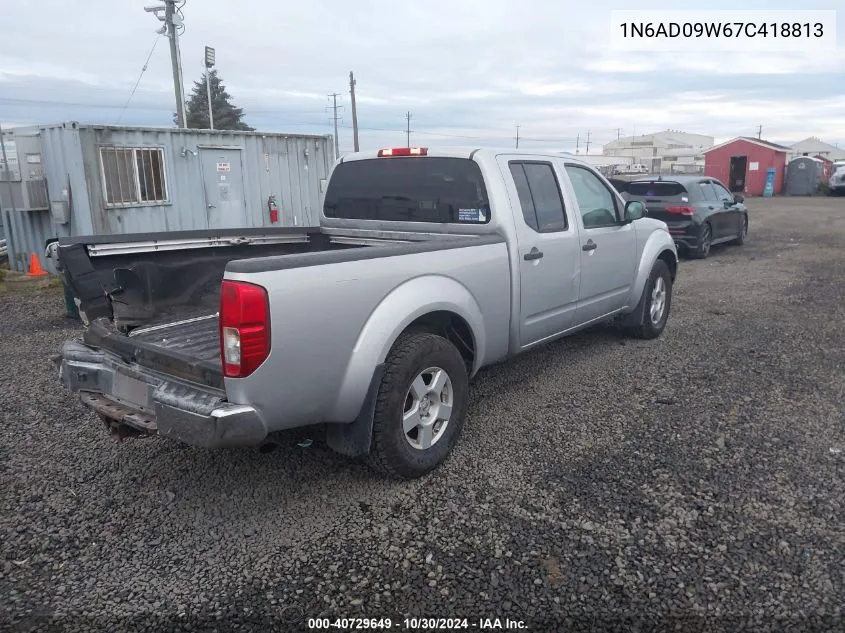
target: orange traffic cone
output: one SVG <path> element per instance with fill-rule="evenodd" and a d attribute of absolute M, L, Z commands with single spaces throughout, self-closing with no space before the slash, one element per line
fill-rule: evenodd
<path fill-rule="evenodd" d="M 30 257 L 29 276 L 45 276 L 49 274 L 41 268 L 40 262 L 36 254 L 33 252 Z"/>

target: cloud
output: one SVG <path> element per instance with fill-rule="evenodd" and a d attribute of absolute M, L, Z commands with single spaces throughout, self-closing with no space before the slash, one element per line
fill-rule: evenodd
<path fill-rule="evenodd" d="M 621 0 L 597 8 L 583 3 L 520 0 L 518 12 L 508 2 L 432 0 L 422 3 L 358 0 L 354 3 L 315 0 L 305 3 L 279 3 L 266 0 L 232 3 L 227 0 L 188 0 L 183 8 L 186 30 L 180 41 L 186 89 L 200 76 L 203 46 L 215 46 L 219 73 L 250 124 L 265 130 L 328 134 L 332 131 L 329 93 L 341 93 L 341 148 L 351 148 L 348 72 L 355 69 L 362 147 L 405 142 L 405 113 L 411 110 L 412 141 L 440 144 L 512 145 L 518 123 L 522 147 L 567 148 L 591 135 L 591 150 L 621 135 L 673 128 L 720 137 L 753 134 L 761 124 L 766 137 L 779 141 L 797 140 L 813 133 L 831 142 L 845 142 L 842 95 L 845 91 L 845 55 L 842 49 L 821 55 L 758 53 L 620 53 L 609 50 L 610 9 L 627 7 Z M 14 4 L 4 9 L 4 22 L 15 25 L 0 41 L 0 110 L 5 122 L 48 123 L 66 120 L 111 123 L 146 125 L 170 126 L 174 102 L 167 40 L 161 37 L 127 110 L 121 111 L 156 38 L 159 22 L 142 8 L 155 0 L 92 0 L 82 4 L 56 0 Z M 785 1 L 749 2 L 760 10 L 784 7 Z M 831 8 L 835 1 L 804 0 L 808 8 Z M 643 2 L 649 9 L 674 8 L 675 2 Z M 714 0 L 707 8 L 730 8 L 726 1 Z M 839 32 L 845 32 L 845 14 L 840 12 Z"/>

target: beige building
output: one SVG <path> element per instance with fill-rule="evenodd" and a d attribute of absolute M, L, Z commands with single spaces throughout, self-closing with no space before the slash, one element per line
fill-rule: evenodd
<path fill-rule="evenodd" d="M 845 150 L 824 142 L 816 137 L 809 137 L 790 146 L 790 151 L 788 155 L 788 159 L 805 155 L 810 156 L 822 156 L 832 161 L 845 159 Z"/>
<path fill-rule="evenodd" d="M 676 130 L 667 130 L 655 133 L 621 138 L 603 145 L 603 155 L 631 156 L 636 163 L 643 164 L 653 173 L 663 172 L 674 173 L 692 173 L 703 170 L 705 150 L 713 146 L 715 139 L 710 136 L 688 133 Z"/>

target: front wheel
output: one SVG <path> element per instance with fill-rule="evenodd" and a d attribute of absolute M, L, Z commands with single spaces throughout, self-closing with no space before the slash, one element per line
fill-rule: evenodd
<path fill-rule="evenodd" d="M 409 479 L 419 477 L 431 471 L 447 458 L 460 434 L 465 416 L 469 381 L 466 363 L 457 348 L 443 337 L 427 333 L 412 332 L 404 334 L 397 340 L 387 357 L 385 371 L 378 393 L 373 422 L 373 436 L 368 462 L 377 471 L 396 478 Z"/>
<path fill-rule="evenodd" d="M 671 305 L 672 293 L 672 279 L 668 266 L 664 261 L 659 259 L 655 263 L 646 282 L 641 298 L 636 308 L 627 318 L 623 325 L 627 333 L 637 338 L 646 339 L 652 339 L 658 337 L 664 330 L 667 322 Z"/>
<path fill-rule="evenodd" d="M 743 217 L 742 221 L 742 225 L 740 231 L 738 235 L 732 242 L 732 244 L 739 245 L 743 245 L 748 234 L 748 217 Z"/>

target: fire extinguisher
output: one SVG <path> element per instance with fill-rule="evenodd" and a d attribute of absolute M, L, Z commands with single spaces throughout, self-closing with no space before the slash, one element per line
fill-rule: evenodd
<path fill-rule="evenodd" d="M 268 205 L 270 221 L 274 224 L 279 222 L 279 212 L 278 207 L 275 200 L 275 196 L 271 195 L 268 199 Z"/>

